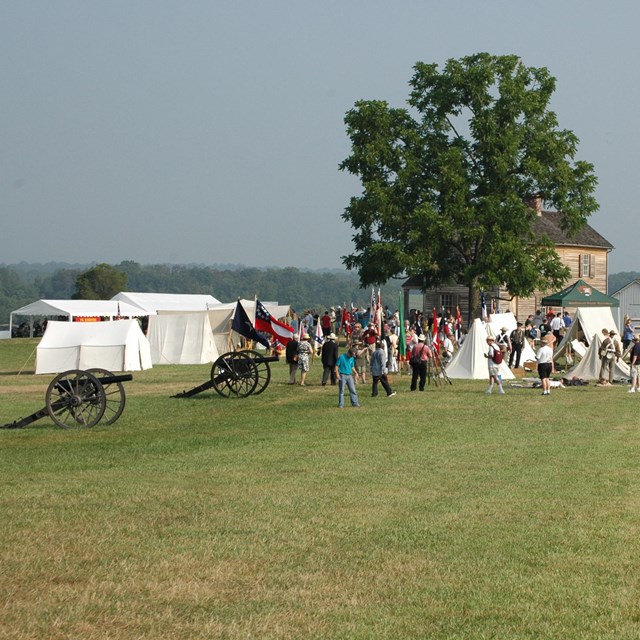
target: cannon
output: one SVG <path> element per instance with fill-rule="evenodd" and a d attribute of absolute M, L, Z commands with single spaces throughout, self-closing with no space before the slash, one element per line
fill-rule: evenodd
<path fill-rule="evenodd" d="M 278 356 L 263 356 L 259 352 L 250 350 L 229 352 L 222 355 L 213 363 L 209 380 L 194 388 L 177 394 L 171 397 L 178 398 L 188 398 L 212 388 L 220 395 L 225 398 L 234 397 L 246 397 L 252 394 L 257 395 L 263 392 L 267 387 L 271 378 L 270 363 L 279 360 Z"/>
<path fill-rule="evenodd" d="M 22 419 L 0 426 L 5 429 L 22 428 L 48 415 L 55 424 L 63 428 L 88 428 L 94 426 L 104 418 L 104 424 L 113 424 L 121 415 L 125 405 L 126 397 L 122 383 L 133 379 L 131 374 L 116 375 L 104 369 L 94 368 L 86 370 L 68 370 L 57 375 L 48 386 L 45 396 L 45 407 Z"/>

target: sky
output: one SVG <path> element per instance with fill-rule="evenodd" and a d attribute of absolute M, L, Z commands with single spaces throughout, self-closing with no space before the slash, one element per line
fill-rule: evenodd
<path fill-rule="evenodd" d="M 352 251 L 352 228 L 340 218 L 351 197 L 360 193 L 359 181 L 337 167 L 350 151 L 343 118 L 358 100 L 385 100 L 393 107 L 405 107 L 415 62 L 438 63 L 479 52 L 518 55 L 526 66 L 547 67 L 558 83 L 550 107 L 557 113 L 560 127 L 572 130 L 580 140 L 577 158 L 593 163 L 599 182 L 596 193 L 600 208 L 589 223 L 616 247 L 610 255 L 609 273 L 640 270 L 635 209 L 638 168 L 640 83 L 639 45 L 640 4 L 635 0 L 540 0 L 534 3 L 517 0 L 328 0 L 318 1 L 122 0 L 0 0 L 0 263 L 37 262 L 110 263 L 242 264 L 255 267 L 342 268 L 341 257 Z"/>

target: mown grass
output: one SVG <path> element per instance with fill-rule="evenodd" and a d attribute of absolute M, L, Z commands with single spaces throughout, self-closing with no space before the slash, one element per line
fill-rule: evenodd
<path fill-rule="evenodd" d="M 564 389 L 543 398 L 536 390 L 508 388 L 505 396 L 484 396 L 485 382 L 467 381 L 409 394 L 407 377 L 395 378 L 396 398 L 369 398 L 369 387 L 359 387 L 363 408 L 337 410 L 335 388 L 319 386 L 320 366 L 314 364 L 308 388 L 286 386 L 285 364 L 274 363 L 272 384 L 262 395 L 227 401 L 210 391 L 191 399 L 172 399 L 170 395 L 208 379 L 209 366 L 159 367 L 133 375 L 123 416 L 112 426 L 65 432 L 46 418 L 25 429 L 0 431 L 0 637 L 15 638 L 598 638 L 640 637 L 640 473 L 639 398 L 624 387 Z M 50 376 L 17 375 L 35 344 L 28 340 L 0 342 L 0 425 L 41 408 Z"/>

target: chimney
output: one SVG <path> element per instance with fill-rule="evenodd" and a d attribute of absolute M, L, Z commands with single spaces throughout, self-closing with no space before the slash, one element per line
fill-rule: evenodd
<path fill-rule="evenodd" d="M 536 212 L 536 214 L 539 218 L 542 214 L 542 198 L 540 194 L 536 194 L 529 197 L 525 200 L 525 204 Z"/>

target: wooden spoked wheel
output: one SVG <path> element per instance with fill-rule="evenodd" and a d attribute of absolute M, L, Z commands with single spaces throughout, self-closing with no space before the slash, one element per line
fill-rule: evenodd
<path fill-rule="evenodd" d="M 248 356 L 243 352 L 228 352 L 219 357 L 213 364 L 211 372 L 211 380 L 214 388 L 218 394 L 224 397 L 247 397 L 253 393 L 258 383 L 258 369 L 252 358 Z"/>
<path fill-rule="evenodd" d="M 104 424 L 109 425 L 114 423 L 120 416 L 124 409 L 126 401 L 126 396 L 124 386 L 121 382 L 117 381 L 104 383 L 101 379 L 103 377 L 113 377 L 113 373 L 105 369 L 99 368 L 92 368 L 87 371 L 97 377 L 102 386 L 106 399 L 106 404 L 103 420 Z"/>
<path fill-rule="evenodd" d="M 106 397 L 102 385 L 95 376 L 87 371 L 77 370 L 70 370 L 59 374 L 50 384 L 46 393 L 46 408 L 54 423 L 63 428 L 87 428 L 92 427 L 100 421 L 104 414 L 106 405 Z"/>

